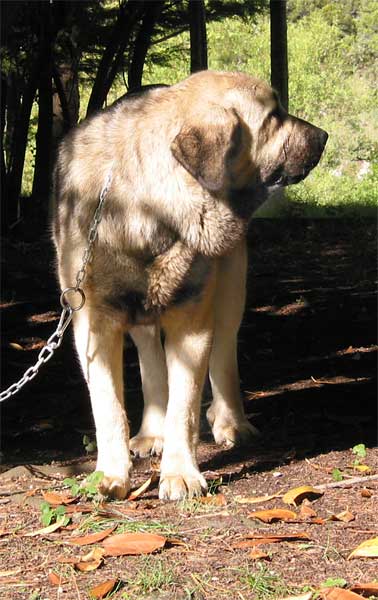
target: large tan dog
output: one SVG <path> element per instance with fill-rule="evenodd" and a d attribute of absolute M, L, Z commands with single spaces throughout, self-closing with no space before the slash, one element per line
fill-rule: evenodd
<path fill-rule="evenodd" d="M 243 236 L 250 214 L 265 200 L 269 188 L 300 182 L 319 161 L 328 136 L 324 131 L 287 114 L 279 104 L 276 93 L 267 85 L 245 74 L 206 71 L 197 73 L 181 83 L 123 101 L 88 120 L 71 132 L 61 145 L 55 175 L 54 240 L 57 248 L 59 277 L 62 289 L 75 284 L 93 215 L 106 177 L 112 171 L 112 179 L 99 229 L 93 258 L 84 285 L 87 302 L 74 318 L 75 341 L 91 399 L 96 426 L 98 453 L 97 470 L 103 471 L 102 493 L 123 499 L 130 489 L 130 449 L 140 455 L 162 451 L 159 498 L 173 500 L 201 493 L 207 485 L 197 466 L 196 453 L 198 438 L 200 402 L 204 379 L 209 368 L 213 399 L 208 416 L 216 442 L 230 444 L 249 437 L 254 430 L 244 415 L 239 393 L 236 340 L 245 302 L 246 254 Z M 142 425 L 138 434 L 129 443 L 129 428 L 124 406 L 123 371 L 123 333 L 128 332 L 138 347 L 145 405 Z M 166 335 L 163 349 L 159 330 Z"/>

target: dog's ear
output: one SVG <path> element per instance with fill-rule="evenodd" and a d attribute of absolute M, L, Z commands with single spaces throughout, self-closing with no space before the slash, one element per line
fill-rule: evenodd
<path fill-rule="evenodd" d="M 232 178 L 232 168 L 243 149 L 244 145 L 243 125 L 235 110 L 218 107 L 214 107 L 201 113 L 193 122 L 184 125 L 171 144 L 171 150 L 174 156 L 189 173 L 198 180 L 201 185 L 210 191 L 219 192 L 227 186 Z"/>

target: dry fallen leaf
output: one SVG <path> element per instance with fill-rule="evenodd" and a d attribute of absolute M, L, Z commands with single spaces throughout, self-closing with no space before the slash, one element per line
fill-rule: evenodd
<path fill-rule="evenodd" d="M 366 583 L 359 583 L 355 584 L 351 587 L 351 591 L 367 596 L 367 597 L 372 596 L 378 596 L 378 582 L 370 582 Z"/>
<path fill-rule="evenodd" d="M 130 555 L 149 554 L 160 548 L 164 547 L 167 538 L 156 534 L 146 533 L 126 533 L 111 536 L 103 541 L 103 546 L 106 555 L 113 556 Z"/>
<path fill-rule="evenodd" d="M 97 547 L 92 549 L 89 553 L 82 557 L 81 557 L 79 561 L 74 563 L 75 567 L 79 570 L 85 572 L 95 570 L 103 563 L 103 559 L 105 552 L 103 548 Z"/>
<path fill-rule="evenodd" d="M 75 537 L 68 539 L 68 543 L 74 545 L 88 545 L 99 542 L 103 540 L 111 534 L 114 530 L 116 526 L 102 530 L 102 531 L 84 536 L 79 537 Z"/>
<path fill-rule="evenodd" d="M 341 512 L 336 515 L 332 515 L 330 516 L 330 520 L 335 521 L 351 522 L 351 521 L 355 520 L 355 515 L 354 515 L 349 511 L 346 510 Z"/>
<path fill-rule="evenodd" d="M 224 495 L 224 494 L 219 493 L 217 494 L 209 494 L 205 496 L 200 497 L 197 499 L 200 503 L 213 505 L 216 506 L 225 506 L 227 503 L 226 499 Z"/>
<path fill-rule="evenodd" d="M 254 560 L 266 560 L 270 561 L 271 559 L 270 555 L 262 551 L 256 549 L 252 549 L 248 555 L 249 557 L 250 558 Z"/>
<path fill-rule="evenodd" d="M 10 342 L 9 345 L 12 349 L 19 350 L 23 351 L 24 349 L 21 345 L 15 342 Z"/>
<path fill-rule="evenodd" d="M 297 596 L 286 596 L 288 597 L 277 599 L 280 600 L 311 600 L 313 593 L 314 592 L 311 591 L 304 593 Z"/>
<path fill-rule="evenodd" d="M 300 517 L 303 518 L 316 518 L 317 514 L 308 503 L 308 500 L 305 500 L 302 504 L 300 510 Z"/>
<path fill-rule="evenodd" d="M 323 588 L 319 590 L 319 595 L 322 600 L 361 600 L 362 597 L 360 595 L 348 590 L 342 588 L 334 587 L 328 588 Z"/>
<path fill-rule="evenodd" d="M 284 503 L 291 505 L 298 506 L 306 498 L 310 499 L 314 499 L 323 495 L 323 492 L 311 486 L 306 485 L 294 488 L 285 493 L 282 499 Z"/>
<path fill-rule="evenodd" d="M 350 465 L 349 468 L 356 470 L 362 473 L 367 473 L 371 471 L 371 467 L 367 466 L 369 465 L 362 464 L 358 464 L 356 465 Z"/>
<path fill-rule="evenodd" d="M 61 516 L 57 518 L 56 522 L 48 526 L 41 529 L 37 530 L 36 531 L 23 534 L 26 537 L 31 537 L 39 535 L 46 535 L 52 533 L 56 531 L 60 528 L 64 526 L 65 518 L 66 520 L 66 515 L 61 515 Z"/>
<path fill-rule="evenodd" d="M 55 573 L 54 572 L 50 572 L 48 575 L 48 579 L 51 584 L 54 585 L 60 586 L 62 582 L 62 578 Z"/>
<path fill-rule="evenodd" d="M 248 504 L 261 503 L 269 501 L 278 497 L 282 494 L 279 491 L 278 493 L 270 495 L 252 497 L 248 497 L 236 496 L 235 499 L 236 502 L 242 504 Z"/>
<path fill-rule="evenodd" d="M 130 494 L 127 499 L 130 501 L 134 501 L 138 498 L 150 488 L 154 483 L 158 481 L 159 477 L 159 473 L 157 471 L 153 471 L 151 477 L 138 488 L 130 493 Z"/>
<path fill-rule="evenodd" d="M 248 514 L 248 518 L 253 518 L 257 519 L 266 523 L 270 523 L 276 521 L 291 521 L 296 519 L 297 517 L 296 513 L 292 511 L 284 509 L 271 509 L 269 510 L 255 511 Z"/>
<path fill-rule="evenodd" d="M 348 559 L 353 558 L 378 558 L 378 537 L 369 539 L 363 542 L 354 550 L 351 553 L 348 557 Z"/>
<path fill-rule="evenodd" d="M 95 600 L 100 600 L 104 598 L 107 594 L 114 590 L 115 586 L 117 585 L 118 581 L 117 579 L 113 579 L 105 581 L 103 583 L 93 588 L 89 591 L 90 598 L 97 599 Z"/>
<path fill-rule="evenodd" d="M 49 503 L 49 504 L 53 506 L 64 505 L 72 503 L 76 501 L 78 497 L 73 497 L 66 494 L 61 494 L 56 492 L 42 491 L 42 495 L 45 501 Z"/>

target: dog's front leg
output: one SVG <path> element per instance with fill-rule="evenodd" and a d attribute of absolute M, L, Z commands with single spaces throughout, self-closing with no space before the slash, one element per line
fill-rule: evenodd
<path fill-rule="evenodd" d="M 192 302 L 181 309 L 172 309 L 161 319 L 166 334 L 165 347 L 168 372 L 169 399 L 164 427 L 164 445 L 161 466 L 159 497 L 165 500 L 177 500 L 200 495 L 207 487 L 206 481 L 199 471 L 196 456 L 199 433 L 199 421 L 200 405 L 205 375 L 207 371 L 213 331 L 212 290 L 208 288 L 204 294 L 204 299 Z"/>
<path fill-rule="evenodd" d="M 74 317 L 74 326 L 75 340 L 84 375 L 88 385 L 95 423 L 98 454 L 96 470 L 104 472 L 104 477 L 100 485 L 100 491 L 105 495 L 123 499 L 129 491 L 130 487 L 129 472 L 131 468 L 131 463 L 129 451 L 129 427 L 124 407 L 123 384 L 123 330 L 111 320 L 97 313 L 86 306 Z"/>

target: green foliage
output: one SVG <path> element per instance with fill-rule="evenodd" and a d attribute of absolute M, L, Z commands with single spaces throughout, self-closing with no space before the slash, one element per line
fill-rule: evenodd
<path fill-rule="evenodd" d="M 321 585 L 321 587 L 337 587 L 342 588 L 346 587 L 347 583 L 347 582 L 344 578 L 332 577 L 331 578 L 327 578 Z"/>
<path fill-rule="evenodd" d="M 70 487 L 70 492 L 72 496 L 76 496 L 81 495 L 89 499 L 95 499 L 98 495 L 98 487 L 104 477 L 104 473 L 101 471 L 95 471 L 86 477 L 84 481 L 80 482 L 76 479 L 72 478 L 68 478 L 64 479 L 63 484 Z"/>
<path fill-rule="evenodd" d="M 44 526 L 48 526 L 53 523 L 57 521 L 58 518 L 64 516 L 66 511 L 65 507 L 61 505 L 54 508 L 47 502 L 42 502 L 40 507 L 41 513 L 41 521 Z M 71 518 L 67 517 L 62 521 L 64 526 L 68 524 Z"/>
<path fill-rule="evenodd" d="M 132 588 L 134 594 L 137 592 L 143 595 L 158 591 L 163 588 L 171 586 L 174 582 L 174 570 L 159 558 L 151 556 L 147 556 L 145 557 L 141 557 L 137 572 L 134 576 L 127 578 L 126 582 L 128 587 Z M 130 597 L 126 591 L 125 599 L 135 597 L 135 595 Z"/>
<path fill-rule="evenodd" d="M 367 454 L 365 444 L 361 443 L 357 445 L 355 445 L 352 449 L 353 454 L 356 456 L 357 465 L 359 463 L 360 459 L 365 459 Z"/>
<path fill-rule="evenodd" d="M 374 0 L 288 0 L 289 99 L 291 112 L 316 124 L 328 131 L 329 139 L 321 163 L 303 183 L 289 188 L 286 201 L 280 203 L 269 214 L 261 210 L 258 216 L 328 217 L 341 216 L 376 217 L 378 202 L 378 91 L 376 84 L 378 77 L 378 2 Z M 270 81 L 270 43 L 269 18 L 266 10 L 252 15 L 240 10 L 241 16 L 217 17 L 217 0 L 207 0 L 209 16 L 207 28 L 208 36 L 209 68 L 220 70 L 240 70 Z M 178 35 L 153 44 L 147 56 L 143 83 L 174 83 L 189 75 L 190 57 L 189 31 L 184 31 Z M 33 168 L 33 145 L 36 115 L 34 111 L 27 162 L 24 175 L 24 194 L 30 193 Z M 167 24 L 160 26 L 154 41 L 164 38 L 164 26 L 169 34 L 182 28 L 182 17 L 172 14 L 166 16 Z M 108 105 L 127 91 L 123 78 L 119 76 L 109 93 Z M 82 79 L 81 96 L 81 116 L 85 114 L 91 83 L 87 75 Z M 223 14 L 236 3 L 227 1 L 222 3 Z M 83 62 L 88 63 L 89 58 L 86 54 Z"/>
<path fill-rule="evenodd" d="M 287 595 L 292 591 L 280 577 L 272 570 L 262 563 L 258 563 L 255 571 L 249 571 L 244 578 L 244 582 L 249 588 L 256 600 L 269 600 Z"/>
<path fill-rule="evenodd" d="M 87 453 L 90 453 L 96 451 L 97 447 L 96 440 L 91 440 L 89 436 L 84 434 L 82 442 L 85 449 Z"/>
<path fill-rule="evenodd" d="M 337 468 L 336 468 L 332 470 L 332 479 L 335 481 L 342 481 L 344 477 L 343 476 L 342 472 Z"/>

